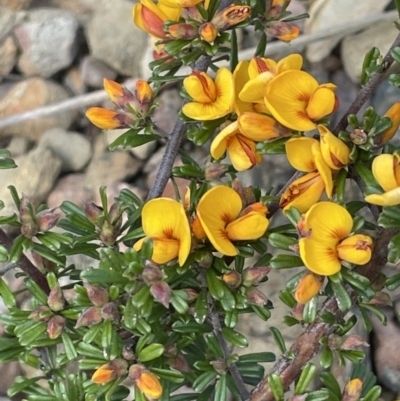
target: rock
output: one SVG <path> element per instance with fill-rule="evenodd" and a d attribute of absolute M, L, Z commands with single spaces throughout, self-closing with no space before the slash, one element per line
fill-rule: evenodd
<path fill-rule="evenodd" d="M 132 12 L 133 4 L 125 0 L 121 0 L 116 2 L 101 4 L 96 9 L 92 18 L 87 27 L 86 32 L 90 52 L 92 56 L 103 61 L 121 74 L 131 76 L 137 77 L 141 75 L 140 69 L 141 59 L 148 36 L 147 34 L 135 26 L 132 19 Z"/>
<path fill-rule="evenodd" d="M 39 141 L 38 146 L 50 148 L 56 156 L 58 156 L 62 162 L 61 172 L 77 172 L 83 169 L 83 168 L 89 161 L 91 157 L 91 144 L 84 136 L 76 132 L 67 131 L 61 128 L 54 128 L 45 132 Z"/>
<path fill-rule="evenodd" d="M 4 41 L 5 42 L 0 43 L 0 81 L 3 76 L 8 75 L 13 68 L 17 60 L 17 47 L 12 37 L 8 36 Z"/>
<path fill-rule="evenodd" d="M 14 29 L 14 34 L 22 52 L 18 62 L 18 69 L 26 76 L 39 75 L 45 77 L 49 77 L 71 64 L 78 50 L 78 30 L 79 24 L 76 18 L 70 13 L 66 11 L 53 9 L 37 9 L 29 12 L 29 20 L 23 23 Z"/>
<path fill-rule="evenodd" d="M 382 55 L 386 54 L 391 45 L 398 34 L 398 30 L 392 24 L 387 21 L 382 21 L 359 33 L 348 37 L 343 40 L 341 48 L 341 57 L 343 61 L 343 65 L 346 72 L 352 80 L 352 81 L 359 84 L 361 75 L 362 65 L 365 55 L 373 46 L 377 47 L 380 51 Z"/>
<path fill-rule="evenodd" d="M 387 81 L 385 80 L 378 86 L 371 99 L 371 104 L 374 108 L 377 113 L 383 116 L 386 112 L 394 103 L 399 101 L 399 89 L 392 85 Z"/>
<path fill-rule="evenodd" d="M 91 163 L 89 165 L 86 173 L 85 188 L 95 192 L 102 186 L 108 186 L 116 182 L 120 182 L 130 178 L 137 174 L 142 165 L 142 163 L 130 156 L 128 152 L 117 151 L 113 152 L 106 152 L 92 159 Z"/>
<path fill-rule="evenodd" d="M 178 113 L 181 109 L 182 99 L 176 89 L 164 91 L 157 99 L 158 106 L 155 111 L 152 119 L 157 126 L 159 128 L 163 131 L 159 134 L 167 134 L 171 133 L 175 125 L 176 121 L 178 117 Z"/>
<path fill-rule="evenodd" d="M 115 80 L 117 76 L 116 72 L 102 61 L 89 55 L 84 58 L 80 66 L 80 70 L 82 77 L 84 83 L 89 86 L 97 88 L 103 88 L 103 79 L 106 78 L 110 80 Z"/>
<path fill-rule="evenodd" d="M 63 85 L 75 95 L 81 95 L 85 93 L 86 91 L 86 86 L 84 82 L 81 74 L 78 69 L 78 68 L 75 67 L 71 67 L 66 74 L 63 79 Z"/>
<path fill-rule="evenodd" d="M 364 17 L 370 16 L 380 12 L 389 4 L 390 0 L 380 0 L 382 1 L 370 0 L 357 1 L 349 0 L 316 0 L 311 6 L 309 10 L 310 18 L 306 21 L 305 28 L 305 32 L 323 32 L 332 27 L 349 22 L 360 20 Z M 343 36 L 335 35 L 334 37 L 319 41 L 311 44 L 307 46 L 306 56 L 309 61 L 313 62 L 317 62 L 329 55 L 331 51 L 339 42 Z M 386 29 L 380 32 L 381 36 L 386 36 Z M 358 66 L 359 71 L 362 66 Z M 386 28 L 389 24 L 387 21 Z"/>
<path fill-rule="evenodd" d="M 0 41 L 9 33 L 13 30 L 13 28 L 23 21 L 26 16 L 26 12 L 17 12 L 10 9 L 6 7 L 4 3 L 15 3 L 15 0 L 0 0 Z"/>
<path fill-rule="evenodd" d="M 28 196 L 31 201 L 37 205 L 45 201 L 53 186 L 60 172 L 62 163 L 53 153 L 49 148 L 38 147 L 27 154 L 15 159 L 18 168 L 7 170 L 3 170 L 0 176 L 0 199 L 4 201 L 6 207 L 2 210 L 2 214 L 6 215 L 15 212 L 15 206 L 9 191 L 7 187 L 11 185 L 15 186 L 20 196 L 23 193 Z"/>
<path fill-rule="evenodd" d="M 156 141 L 152 141 L 137 147 L 128 149 L 131 154 L 136 158 L 140 160 L 146 160 L 153 152 L 157 146 Z M 116 140 L 120 136 L 130 129 L 115 129 L 113 130 L 104 131 L 104 133 L 108 146 Z"/>
<path fill-rule="evenodd" d="M 94 193 L 93 193 L 85 188 L 85 174 L 69 174 L 59 179 L 56 185 L 49 195 L 47 199 L 47 205 L 51 208 L 58 207 L 65 201 L 70 201 L 79 206 L 81 206 L 83 201 L 90 201 L 93 199 Z"/>
<path fill-rule="evenodd" d="M 32 0 L 0 0 L 0 7 L 3 7 L 18 11 L 19 10 L 28 9 L 30 5 Z"/>
<path fill-rule="evenodd" d="M 29 147 L 30 143 L 30 141 L 26 138 L 21 137 L 17 136 L 13 136 L 11 139 L 10 143 L 8 144 L 7 149 L 11 154 L 13 158 L 24 155 L 27 151 Z"/>
<path fill-rule="evenodd" d="M 39 78 L 31 78 L 20 82 L 13 86 L 0 101 L 0 118 L 7 117 L 43 106 L 59 102 L 68 98 L 68 94 L 64 88 L 56 83 Z M 68 128 L 74 119 L 76 111 L 64 111 L 47 117 L 38 118 L 4 128 L 0 132 L 0 136 L 13 135 L 19 135 L 30 139 L 36 141 L 42 136 L 45 131 L 55 127 Z"/>

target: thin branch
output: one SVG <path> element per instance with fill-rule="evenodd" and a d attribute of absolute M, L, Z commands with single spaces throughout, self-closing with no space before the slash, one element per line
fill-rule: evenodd
<path fill-rule="evenodd" d="M 47 294 L 51 293 L 48 285 L 47 281 L 45 277 L 30 261 L 23 253 L 18 261 L 18 265 L 21 269 L 23 271 Z M 4 231 L 0 228 L 0 244 L 9 250 L 11 249 L 13 242 Z"/>
<path fill-rule="evenodd" d="M 335 326 L 331 324 L 325 323 L 319 317 L 312 323 L 305 330 L 295 341 L 290 349 L 293 358 L 288 358 L 283 354 L 272 369 L 269 374 L 273 373 L 278 374 L 282 381 L 283 388 L 288 388 L 299 376 L 306 363 L 307 363 L 320 351 L 320 347 L 319 341 L 323 338 L 328 336 L 334 331 Z M 378 274 L 387 263 L 387 253 L 388 245 L 391 239 L 398 231 L 394 229 L 384 229 L 377 238 L 375 250 L 369 263 L 363 266 L 359 266 L 356 270 L 367 277 L 372 281 L 376 278 Z M 266 376 L 252 391 L 248 401 L 275 401 L 274 396 L 270 388 Z M 340 311 L 337 304 L 335 297 L 329 297 L 324 303 L 318 314 L 318 316 L 325 312 L 329 312 L 335 315 L 335 321 L 339 322 L 343 320 L 347 312 Z"/>
<path fill-rule="evenodd" d="M 9 271 L 13 269 L 19 265 L 16 263 L 8 263 L 1 269 L 0 270 L 0 277 L 7 273 Z"/>
<path fill-rule="evenodd" d="M 351 114 L 356 114 L 361 108 L 366 101 L 372 94 L 379 84 L 385 77 L 386 73 L 392 64 L 394 60 L 391 54 L 391 50 L 396 47 L 400 45 L 400 33 L 395 40 L 386 54 L 382 61 L 382 70 L 371 77 L 371 78 L 358 94 L 356 98 L 351 105 L 347 111 L 342 117 L 335 128 L 334 133 L 338 134 L 340 130 L 345 130 L 348 125 L 347 117 Z"/>

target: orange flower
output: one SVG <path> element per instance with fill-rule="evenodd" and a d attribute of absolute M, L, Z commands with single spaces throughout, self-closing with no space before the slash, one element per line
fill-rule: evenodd
<path fill-rule="evenodd" d="M 100 128 L 106 130 L 119 128 L 127 126 L 123 119 L 126 120 L 125 115 L 112 110 L 102 108 L 98 107 L 92 107 L 87 110 L 85 114 L 88 119 L 95 125 Z"/>
<path fill-rule="evenodd" d="M 91 381 L 97 384 L 104 384 L 117 379 L 121 377 L 127 373 L 128 364 L 125 360 L 121 358 L 117 358 L 101 366 L 96 370 L 92 376 Z"/>
<path fill-rule="evenodd" d="M 308 302 L 317 295 L 324 281 L 324 277 L 309 272 L 300 279 L 295 292 L 295 298 L 298 303 L 303 304 Z"/>
<path fill-rule="evenodd" d="M 152 399 L 157 399 L 161 397 L 163 391 L 162 386 L 159 380 L 156 375 L 155 375 L 143 366 L 138 364 L 130 366 L 129 372 L 129 376 L 134 383 L 137 388 L 144 394 Z"/>

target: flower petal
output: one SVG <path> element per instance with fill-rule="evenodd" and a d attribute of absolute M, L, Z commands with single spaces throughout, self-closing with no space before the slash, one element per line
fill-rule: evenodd
<path fill-rule="evenodd" d="M 246 83 L 243 88 L 239 94 L 239 99 L 244 102 L 259 103 L 264 103 L 264 95 L 265 89 L 268 83 L 274 78 L 274 74 L 269 71 L 260 74 Z"/>
<path fill-rule="evenodd" d="M 323 158 L 325 162 L 330 168 L 334 170 L 338 170 L 344 166 L 346 166 L 350 161 L 349 154 L 350 156 L 350 149 L 344 142 L 334 135 L 332 133 L 329 129 L 322 125 L 318 125 L 317 127 L 321 137 L 320 142 L 320 147 Z"/>
<path fill-rule="evenodd" d="M 178 257 L 180 248 L 180 244 L 178 240 L 171 239 L 165 238 L 153 238 L 153 248 L 152 261 L 158 264 L 163 264 L 168 262 Z M 182 265 L 184 262 L 178 264 Z"/>
<path fill-rule="evenodd" d="M 217 90 L 214 82 L 206 73 L 194 71 L 193 73 L 184 79 L 183 84 L 186 90 L 191 97 L 195 102 L 204 103 L 210 103 L 215 101 L 217 97 Z"/>
<path fill-rule="evenodd" d="M 249 61 L 240 61 L 236 67 L 233 73 L 234 80 L 235 86 L 235 97 L 234 110 L 237 115 L 241 115 L 244 111 L 253 111 L 253 107 L 251 103 L 245 102 L 239 99 L 239 94 L 246 83 L 250 79 L 248 73 Z"/>
<path fill-rule="evenodd" d="M 382 206 L 392 206 L 399 205 L 400 203 L 400 187 L 398 187 L 390 191 L 385 192 L 384 194 L 373 194 L 369 195 L 364 198 L 366 202 L 377 205 Z"/>
<path fill-rule="evenodd" d="M 334 111 L 336 102 L 335 95 L 332 89 L 325 87 L 319 87 L 313 94 L 310 99 L 308 105 L 306 109 L 307 114 L 311 120 L 317 120 L 330 114 Z"/>
<path fill-rule="evenodd" d="M 257 164 L 261 163 L 263 157 L 256 152 L 256 147 L 255 142 L 240 134 L 231 137 L 229 141 L 228 148 L 228 154 L 234 168 L 238 171 L 244 171 L 249 169 L 253 167 Z"/>
<path fill-rule="evenodd" d="M 98 107 L 92 107 L 87 110 L 85 114 L 88 119 L 95 125 L 100 128 L 105 130 L 118 128 L 124 125 L 118 120 L 118 113 L 112 110 L 102 108 Z"/>
<path fill-rule="evenodd" d="M 228 224 L 227 228 L 228 238 L 234 241 L 237 240 L 254 240 L 260 238 L 264 234 L 267 229 L 269 224 L 269 220 L 262 213 L 255 211 L 253 211 L 246 214 L 232 222 Z"/>
<path fill-rule="evenodd" d="M 234 120 L 234 122 L 228 125 L 220 131 L 214 139 L 211 144 L 210 151 L 211 156 L 217 160 L 221 158 L 227 149 L 229 142 L 230 138 L 234 135 L 239 134 L 238 122 Z"/>
<path fill-rule="evenodd" d="M 369 262 L 371 258 L 372 252 L 372 240 L 369 236 L 358 234 L 352 236 L 345 239 L 338 245 L 337 249 L 339 258 L 342 260 L 359 265 L 363 265 Z"/>
<path fill-rule="evenodd" d="M 316 139 L 308 137 L 300 137 L 296 138 L 293 138 L 286 142 L 285 147 L 289 163 L 297 170 L 307 172 L 311 172 L 316 170 L 316 166 L 313 155 L 312 150 L 312 146 L 315 142 L 318 146 L 319 144 Z"/>
<path fill-rule="evenodd" d="M 289 70 L 278 75 L 270 81 L 267 86 L 264 99 L 267 106 L 272 115 L 282 124 L 294 130 L 303 131 L 309 131 L 314 129 L 315 125 L 306 113 L 306 109 L 311 98 L 314 92 L 318 87 L 318 82 L 309 74 L 303 71 L 295 70 Z"/>
<path fill-rule="evenodd" d="M 373 175 L 385 192 L 390 191 L 400 186 L 396 179 L 396 176 L 394 170 L 394 166 L 395 160 L 393 154 L 381 154 L 375 158 L 372 164 L 372 171 Z"/>
<path fill-rule="evenodd" d="M 317 169 L 321 176 L 324 182 L 325 186 L 325 190 L 328 198 L 332 197 L 333 188 L 333 184 L 332 171 L 329 167 L 325 162 L 322 156 L 319 143 L 313 143 L 312 147 L 312 151 L 315 162 Z"/>
<path fill-rule="evenodd" d="M 304 304 L 308 302 L 317 295 L 323 283 L 323 277 L 310 273 L 301 278 L 298 284 L 294 295 L 297 302 L 301 304 Z"/>
<path fill-rule="evenodd" d="M 341 264 L 338 258 L 335 245 L 325 242 L 320 239 L 301 238 L 299 241 L 299 245 L 300 255 L 306 267 L 314 273 L 326 276 L 332 275 L 340 271 L 341 267 Z"/>
<path fill-rule="evenodd" d="M 277 74 L 279 74 L 285 71 L 292 70 L 301 70 L 303 63 L 303 59 L 301 55 L 302 54 L 295 53 L 287 56 L 281 59 L 277 64 Z"/>

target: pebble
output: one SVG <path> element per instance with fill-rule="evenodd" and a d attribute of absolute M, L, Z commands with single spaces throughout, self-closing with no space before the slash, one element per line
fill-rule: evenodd
<path fill-rule="evenodd" d="M 59 102 L 68 98 L 68 94 L 62 86 L 54 82 L 38 78 L 30 78 L 14 85 L 5 95 L 0 101 L 0 118 L 7 117 L 43 106 Z M 65 111 L 46 117 L 38 118 L 7 127 L 0 131 L 0 136 L 17 135 L 36 141 L 42 136 L 44 132 L 55 127 L 69 128 L 77 112 L 73 111 Z"/>
<path fill-rule="evenodd" d="M 18 69 L 26 76 L 39 75 L 43 77 L 50 77 L 60 70 L 69 66 L 72 62 L 77 53 L 78 47 L 78 30 L 79 24 L 77 20 L 73 15 L 67 11 L 47 8 L 32 10 L 29 14 L 29 19 L 14 29 L 14 34 L 22 52 L 18 62 Z"/>
<path fill-rule="evenodd" d="M 98 59 L 90 55 L 86 55 L 83 59 L 80 65 L 80 73 L 82 77 L 84 84 L 90 87 L 99 88 L 103 88 L 103 79 L 106 78 L 110 80 L 115 80 L 117 77 L 117 73 L 111 68 L 101 60 Z"/>
<path fill-rule="evenodd" d="M 17 54 L 18 50 L 13 38 L 9 36 L 2 42 L 0 42 L 0 81 L 2 80 L 3 76 L 5 76 L 11 72 L 15 65 L 17 60 Z"/>
<path fill-rule="evenodd" d="M 63 173 L 68 172 L 77 172 L 82 170 L 84 166 L 88 163 L 91 157 L 91 143 L 81 134 L 60 128 L 54 128 L 45 132 L 38 143 L 38 146 L 50 148 L 54 154 L 58 156 L 62 162 L 62 166 L 61 170 Z"/>

